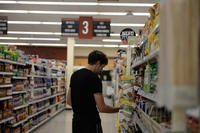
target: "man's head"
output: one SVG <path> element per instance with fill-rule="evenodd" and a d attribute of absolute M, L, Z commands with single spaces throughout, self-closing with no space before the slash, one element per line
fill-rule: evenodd
<path fill-rule="evenodd" d="M 91 52 L 88 56 L 88 63 L 92 68 L 95 73 L 99 73 L 108 63 L 108 59 L 106 55 L 102 52 L 97 50 L 95 50 Z"/>

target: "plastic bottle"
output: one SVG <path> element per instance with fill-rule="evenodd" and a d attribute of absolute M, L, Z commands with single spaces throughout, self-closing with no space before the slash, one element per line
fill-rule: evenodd
<path fill-rule="evenodd" d="M 149 92 L 150 88 L 151 75 L 150 71 L 151 73 L 150 69 L 150 65 L 148 63 L 146 66 L 144 77 L 144 90 L 145 92 Z"/>

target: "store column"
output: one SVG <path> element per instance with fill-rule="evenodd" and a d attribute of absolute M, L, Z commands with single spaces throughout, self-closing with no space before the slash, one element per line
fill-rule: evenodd
<path fill-rule="evenodd" d="M 199 0 L 167 0 L 161 2 L 161 21 L 160 25 L 161 37 L 160 60 L 160 85 L 159 87 L 161 91 L 160 99 L 164 105 L 168 107 L 172 112 L 172 131 L 186 131 L 186 110 L 189 108 L 198 106 L 198 83 L 199 81 L 198 76 L 198 72 L 200 67 L 198 65 L 199 29 L 200 17 L 199 12 Z"/>
<path fill-rule="evenodd" d="M 67 90 L 68 91 L 70 83 L 70 78 L 73 72 L 74 64 L 74 51 L 75 39 L 73 38 L 68 38 L 67 43 L 67 63 L 66 72 L 67 76 L 66 74 L 67 82 L 67 88 L 66 86 Z"/>

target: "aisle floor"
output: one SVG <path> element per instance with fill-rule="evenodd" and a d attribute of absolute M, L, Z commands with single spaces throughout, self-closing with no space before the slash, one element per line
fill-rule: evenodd
<path fill-rule="evenodd" d="M 64 111 L 45 124 L 41 126 L 41 127 L 34 131 L 34 133 L 72 133 L 72 111 L 70 110 L 66 110 L 68 111 Z M 102 122 L 103 133 L 116 133 L 115 123 L 117 114 L 108 114 L 102 113 L 100 114 Z"/>

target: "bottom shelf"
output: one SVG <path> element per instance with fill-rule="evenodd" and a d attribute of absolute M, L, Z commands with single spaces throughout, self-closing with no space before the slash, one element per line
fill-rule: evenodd
<path fill-rule="evenodd" d="M 46 119 L 41 122 L 37 125 L 33 127 L 29 130 L 28 129 L 27 133 L 30 133 L 36 129 L 44 124 L 55 116 L 59 113 L 63 111 L 64 110 L 66 109 L 64 108 L 61 109 L 57 111 L 57 112 L 50 116 L 48 116 L 50 117 Z"/>
<path fill-rule="evenodd" d="M 149 133 L 149 131 L 147 130 L 142 122 L 138 117 L 136 113 L 135 112 L 134 117 L 135 123 L 139 126 L 140 130 L 144 133 Z"/>

